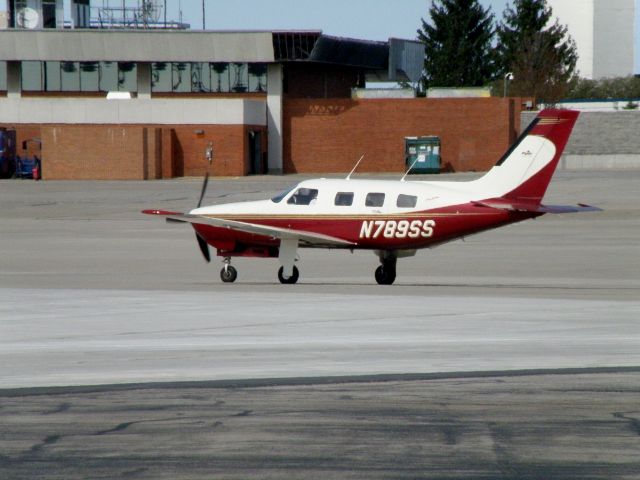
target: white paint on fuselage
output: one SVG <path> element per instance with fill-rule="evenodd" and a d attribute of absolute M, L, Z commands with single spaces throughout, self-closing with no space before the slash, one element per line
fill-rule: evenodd
<path fill-rule="evenodd" d="M 556 148 L 552 141 L 540 136 L 528 135 L 513 151 L 502 165 L 493 167 L 489 172 L 479 179 L 467 182 L 366 180 L 362 179 L 313 179 L 302 181 L 277 203 L 271 200 L 266 200 L 232 203 L 203 207 L 190 211 L 195 215 L 289 215 L 370 215 L 381 214 L 385 215 L 409 213 L 440 208 L 499 197 L 513 190 L 544 168 L 555 156 Z M 309 206 L 287 203 L 299 188 L 318 189 L 317 199 Z M 364 204 L 368 193 L 385 193 L 385 200 L 382 207 L 369 207 Z M 396 205 L 399 194 L 417 196 L 417 205 L 413 208 L 401 208 Z M 338 192 L 351 192 L 355 195 L 351 206 L 335 206 L 335 197 Z"/>
<path fill-rule="evenodd" d="M 268 200 L 232 203 L 203 207 L 189 212 L 195 215 L 232 215 L 236 214 L 279 215 L 313 214 L 318 215 L 349 215 L 396 214 L 427 210 L 453 204 L 464 203 L 470 199 L 467 192 L 447 186 L 440 187 L 437 182 L 430 183 L 418 182 L 375 180 L 312 179 L 301 182 L 278 203 Z M 311 205 L 299 205 L 287 203 L 299 188 L 318 189 L 317 199 Z M 384 204 L 380 207 L 369 207 L 364 204 L 368 193 L 385 193 Z M 417 196 L 416 206 L 411 208 L 399 208 L 396 204 L 399 194 Z M 354 193 L 353 203 L 349 206 L 335 206 L 335 197 L 338 192 Z"/>

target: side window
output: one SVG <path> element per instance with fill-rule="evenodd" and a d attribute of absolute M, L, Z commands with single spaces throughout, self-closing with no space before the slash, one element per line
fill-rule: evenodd
<path fill-rule="evenodd" d="M 318 193 L 318 189 L 303 188 L 299 188 L 287 201 L 288 204 L 303 205 L 309 205 L 315 203 Z"/>
<path fill-rule="evenodd" d="M 396 206 L 402 208 L 413 208 L 416 206 L 417 202 L 417 198 L 416 196 L 400 194 L 397 199 Z"/>
<path fill-rule="evenodd" d="M 353 192 L 338 192 L 335 197 L 335 205 L 338 206 L 351 206 L 353 202 L 354 194 Z"/>
<path fill-rule="evenodd" d="M 385 193 L 368 193 L 365 200 L 365 206 L 370 207 L 379 207 L 383 206 L 385 197 Z"/>

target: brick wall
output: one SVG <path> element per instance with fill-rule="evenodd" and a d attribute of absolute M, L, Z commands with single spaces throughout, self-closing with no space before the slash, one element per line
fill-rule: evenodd
<path fill-rule="evenodd" d="M 290 98 L 351 98 L 351 89 L 355 86 L 364 87 L 364 75 L 356 68 L 323 64 L 305 63 L 292 62 L 284 65 L 284 93 Z"/>
<path fill-rule="evenodd" d="M 173 129 L 175 137 L 174 144 L 174 163 L 183 166 L 182 171 L 177 171 L 176 176 L 203 176 L 209 166 L 205 158 L 205 151 L 210 141 L 214 148 L 214 159 L 211 173 L 216 176 L 243 176 L 249 172 L 248 151 L 248 135 L 250 130 L 267 132 L 265 127 L 259 126 L 229 125 L 192 125 L 188 126 L 175 126 Z"/>
<path fill-rule="evenodd" d="M 205 157 L 205 151 L 209 142 L 213 143 L 215 155 L 210 174 L 218 176 L 241 176 L 249 173 L 248 144 L 249 131 L 267 131 L 264 126 L 226 125 L 181 125 L 169 126 L 147 125 L 86 125 L 52 124 L 38 125 L 17 124 L 5 127 L 15 128 L 18 144 L 18 154 L 32 156 L 36 154 L 42 158 L 42 174 L 44 179 L 65 179 L 132 180 L 171 178 L 177 176 L 203 176 L 209 167 Z M 22 151 L 21 141 L 39 137 L 42 141 L 42 152 L 37 143 L 29 143 L 27 152 Z M 266 141 L 262 149 L 266 152 Z"/>
<path fill-rule="evenodd" d="M 292 173 L 348 172 L 362 154 L 367 154 L 357 170 L 363 172 L 399 172 L 405 170 L 404 151 L 404 137 L 409 136 L 435 135 L 441 138 L 442 167 L 444 171 L 484 171 L 494 165 L 515 138 L 520 128 L 521 99 L 482 98 L 466 99 L 366 99 L 362 100 L 340 99 L 297 99 L 287 98 L 284 103 L 284 172 Z"/>

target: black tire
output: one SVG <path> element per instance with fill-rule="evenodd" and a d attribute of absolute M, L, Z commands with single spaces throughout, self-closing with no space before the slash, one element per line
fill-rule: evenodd
<path fill-rule="evenodd" d="M 375 278 L 378 284 L 383 285 L 390 285 L 394 283 L 396 277 L 396 273 L 395 269 L 391 268 L 386 268 L 381 265 L 375 270 Z"/>
<path fill-rule="evenodd" d="M 237 278 L 237 271 L 233 266 L 229 265 L 228 265 L 220 271 L 220 277 L 223 282 L 228 283 L 233 283 Z"/>
<path fill-rule="evenodd" d="M 296 266 L 293 266 L 293 273 L 291 277 L 285 278 L 283 275 L 283 270 L 285 269 L 281 266 L 278 271 L 278 278 L 281 284 L 294 284 L 298 281 L 299 277 L 299 272 Z"/>

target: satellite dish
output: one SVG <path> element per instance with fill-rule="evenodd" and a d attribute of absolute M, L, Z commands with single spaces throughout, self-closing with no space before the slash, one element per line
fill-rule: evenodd
<path fill-rule="evenodd" d="M 38 27 L 39 19 L 39 15 L 37 11 L 28 7 L 26 7 L 19 10 L 16 17 L 17 25 L 20 28 L 30 29 L 34 29 Z"/>

